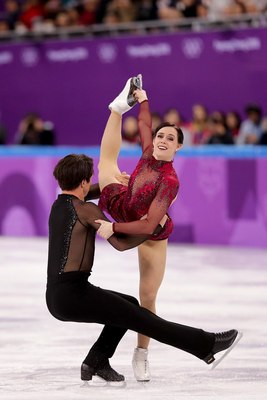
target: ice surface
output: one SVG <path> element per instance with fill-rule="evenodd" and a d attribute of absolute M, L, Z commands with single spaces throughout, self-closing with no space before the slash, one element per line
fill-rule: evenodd
<path fill-rule="evenodd" d="M 267 381 L 267 250 L 219 247 L 202 247 L 175 245 L 169 246 L 166 274 L 159 294 L 157 311 L 159 315 L 170 320 L 214 331 L 236 328 L 244 332 L 244 337 L 224 361 L 214 370 L 199 360 L 190 355 L 155 341 L 151 342 L 149 357 L 152 376 L 152 381 L 145 384 L 137 383 L 133 377 L 131 361 L 136 335 L 132 332 L 127 332 L 111 362 L 112 366 L 127 377 L 125 387 L 103 386 L 103 382 L 95 381 L 92 385 L 84 384 L 80 379 L 80 364 L 103 327 L 95 324 L 79 324 L 57 321 L 47 311 L 44 298 L 46 274 L 47 239 L 8 238 L 0 237 L 1 264 L 0 269 L 0 399 L 39 400 L 74 400 L 78 399 L 107 400 L 175 400 L 179 399 L 232 400 L 266 399 Z M 94 267 L 91 282 L 99 286 L 128 293 L 138 296 L 138 270 L 136 250 L 119 253 L 103 241 L 98 241 Z"/>

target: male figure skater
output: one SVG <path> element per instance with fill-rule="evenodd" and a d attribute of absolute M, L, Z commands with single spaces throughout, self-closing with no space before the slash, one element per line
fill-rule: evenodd
<path fill-rule="evenodd" d="M 99 225 L 95 220 L 100 219 L 107 219 L 99 208 L 93 203 L 83 201 L 89 192 L 93 167 L 93 160 L 85 155 L 71 154 L 60 160 L 54 170 L 54 175 L 62 191 L 52 206 L 49 221 L 49 242 L 47 284 L 46 296 L 47 306 L 51 314 L 59 320 L 66 321 L 103 324 L 104 328 L 82 363 L 81 370 L 81 380 L 90 381 L 95 374 L 108 382 L 124 381 L 124 376 L 115 371 L 109 364 L 109 360 L 113 355 L 118 344 L 128 329 L 138 332 L 187 352 L 210 364 L 215 361 L 214 355 L 223 350 L 229 351 L 237 343 L 238 331 L 234 329 L 219 333 L 214 333 L 164 320 L 143 307 L 139 306 L 138 301 L 132 296 L 95 287 L 88 281 L 94 260 L 95 235 Z M 126 236 L 114 233 L 108 240 L 117 250 L 125 250 L 138 245 L 148 238 L 144 235 Z"/>

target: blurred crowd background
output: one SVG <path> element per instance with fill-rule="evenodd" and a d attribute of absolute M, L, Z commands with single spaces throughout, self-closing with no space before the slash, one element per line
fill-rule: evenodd
<path fill-rule="evenodd" d="M 238 112 L 231 110 L 226 113 L 219 111 L 215 111 L 209 114 L 204 104 L 194 104 L 192 108 L 192 119 L 186 122 L 176 108 L 170 108 L 162 115 L 158 112 L 152 111 L 152 125 L 153 131 L 161 123 L 167 121 L 181 127 L 183 131 L 185 139 L 184 146 L 192 146 L 209 144 L 222 145 L 232 145 L 236 144 L 241 145 L 267 145 L 267 117 L 263 117 L 261 108 L 256 104 L 248 104 L 245 110 L 246 118 L 242 120 Z M 50 121 L 45 121 L 36 113 L 31 112 L 24 117 L 19 123 L 17 131 L 15 135 L 14 144 L 29 145 L 56 145 L 56 135 L 54 124 Z M 140 140 L 138 130 L 138 121 L 136 115 L 124 116 L 122 130 L 123 146 L 140 146 Z M 6 144 L 6 130 L 3 124 L 0 124 L 0 144 Z"/>
<path fill-rule="evenodd" d="M 0 11 L 0 35 L 3 36 L 8 32 L 13 31 L 20 34 L 30 31 L 37 32 L 52 33 L 59 28 L 84 27 L 96 24 L 100 24 L 111 25 L 121 23 L 128 23 L 136 21 L 167 20 L 181 20 L 193 18 L 206 18 L 212 20 L 226 16 L 240 16 L 248 14 L 257 14 L 262 15 L 267 12 L 267 0 L 1 0 L 2 5 Z"/>
<path fill-rule="evenodd" d="M 26 36 L 40 34 L 39 39 L 46 41 L 47 34 L 64 41 L 64 37 L 57 36 L 62 30 L 68 32 L 79 28 L 86 29 L 91 26 L 101 27 L 102 31 L 93 31 L 103 35 L 104 28 L 113 26 L 118 28 L 117 34 L 120 34 L 119 26 L 124 26 L 122 34 L 130 31 L 132 37 L 137 32 L 129 28 L 132 23 L 144 24 L 151 34 L 159 32 L 164 34 L 164 29 L 171 28 L 175 32 L 182 28 L 183 21 L 204 21 L 217 22 L 221 29 L 228 28 L 227 22 L 234 16 L 234 26 L 240 28 L 245 27 L 243 17 L 248 15 L 257 18 L 251 26 L 255 28 L 260 19 L 267 21 L 267 0 L 87 0 L 0 0 L 0 45 L 10 41 L 13 46 L 17 39 L 22 37 L 35 45 L 36 36 Z M 192 96 L 191 102 L 192 108 L 190 114 L 185 117 L 177 104 L 168 104 L 167 109 L 152 109 L 153 115 L 153 127 L 164 121 L 172 122 L 182 127 L 185 135 L 185 146 L 193 146 L 207 144 L 218 144 L 233 145 L 238 144 L 267 145 L 267 118 L 264 113 L 265 105 L 256 103 L 253 97 L 253 88 L 251 98 L 243 99 L 242 111 L 239 104 L 236 109 L 224 107 L 223 111 L 210 104 L 204 104 Z M 57 140 L 57 127 L 54 121 L 47 121 L 40 109 L 28 109 L 24 116 L 14 122 L 13 132 L 6 125 L 0 103 L 0 144 L 52 145 L 61 144 Z M 124 119 L 123 128 L 123 142 L 125 146 L 139 145 L 136 116 L 132 115 Z M 13 60 L 14 55 L 8 54 L 2 46 L 2 66 L 6 65 Z M 38 55 L 34 54 L 32 49 L 25 62 L 34 64 Z M 189 26 L 194 32 L 195 26 Z M 153 25 L 146 25 L 150 20 Z M 108 34 L 105 30 L 105 35 L 112 34 L 111 30 Z M 179 25 L 171 25 L 175 21 Z M 156 24 L 161 21 L 163 25 Z"/>

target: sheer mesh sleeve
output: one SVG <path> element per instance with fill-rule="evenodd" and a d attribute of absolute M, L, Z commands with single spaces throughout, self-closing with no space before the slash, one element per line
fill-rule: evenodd
<path fill-rule="evenodd" d="M 153 151 L 152 132 L 152 120 L 148 101 L 146 100 L 140 104 L 140 107 L 138 117 L 138 124 L 139 130 L 142 149 L 143 157 L 146 157 L 152 155 Z"/>
<path fill-rule="evenodd" d="M 96 230 L 99 228 L 99 224 L 94 221 L 100 219 L 104 220 L 109 221 L 100 209 L 93 203 L 88 203 L 77 201 L 75 201 L 74 205 L 79 219 L 84 226 L 88 225 L 92 227 Z M 150 237 L 146 234 L 140 234 L 135 236 L 133 235 L 129 236 L 120 234 L 120 233 L 112 235 L 108 240 L 111 245 L 119 251 L 123 251 L 138 246 Z"/>
<path fill-rule="evenodd" d="M 93 200 L 94 199 L 98 199 L 100 196 L 100 192 L 101 194 L 100 190 L 99 185 L 98 183 L 94 184 L 91 184 L 89 192 L 85 198 L 85 201 Z"/>
<path fill-rule="evenodd" d="M 170 176 L 165 178 L 160 187 L 156 195 L 149 208 L 146 219 L 131 222 L 123 223 L 119 223 L 117 222 L 112 225 L 115 233 L 119 232 L 127 234 L 146 234 L 151 235 L 154 231 L 161 220 L 167 212 L 170 205 L 172 201 L 176 196 L 178 192 L 178 185 L 177 180 Z"/>

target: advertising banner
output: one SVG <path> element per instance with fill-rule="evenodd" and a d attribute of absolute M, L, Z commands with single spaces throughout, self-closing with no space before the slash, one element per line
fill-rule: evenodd
<path fill-rule="evenodd" d="M 170 208 L 170 214 L 174 223 L 174 230 L 169 240 L 179 243 L 230 245 L 267 248 L 267 187 L 266 183 L 267 157 L 241 157 L 237 150 L 236 156 L 224 157 L 203 152 L 189 155 L 181 154 L 175 158 L 174 163 L 180 182 L 180 187 L 177 199 Z M 26 156 L 22 155 L 17 157 L 0 157 L 0 183 L 1 197 L 0 220 L 0 235 L 11 236 L 46 236 L 48 232 L 48 219 L 51 206 L 60 191 L 53 176 L 53 170 L 61 155 Z M 131 173 L 138 161 L 139 157 L 120 157 L 119 163 L 120 169 Z M 76 149 L 70 148 L 69 152 L 84 152 L 90 156 L 94 155 L 91 149 Z M 99 156 L 94 156 L 95 171 Z M 92 181 L 97 182 L 97 171 Z"/>
<path fill-rule="evenodd" d="M 203 103 L 210 112 L 216 110 L 225 111 L 236 110 L 244 117 L 244 107 L 251 102 L 255 102 L 262 106 L 265 114 L 267 113 L 266 97 L 267 89 L 267 28 L 255 28 L 201 33 L 197 32 L 139 36 L 127 36 L 103 39 L 37 40 L 31 42 L 8 44 L 0 43 L 0 121 L 8 130 L 8 142 L 12 144 L 20 121 L 29 112 L 38 112 L 43 119 L 54 122 L 58 145 L 99 145 L 108 114 L 108 104 L 119 92 L 128 78 L 139 73 L 143 73 L 144 85 L 149 97 L 152 111 L 163 113 L 169 108 L 174 107 L 178 109 L 185 120 L 190 120 L 193 103 Z"/>

